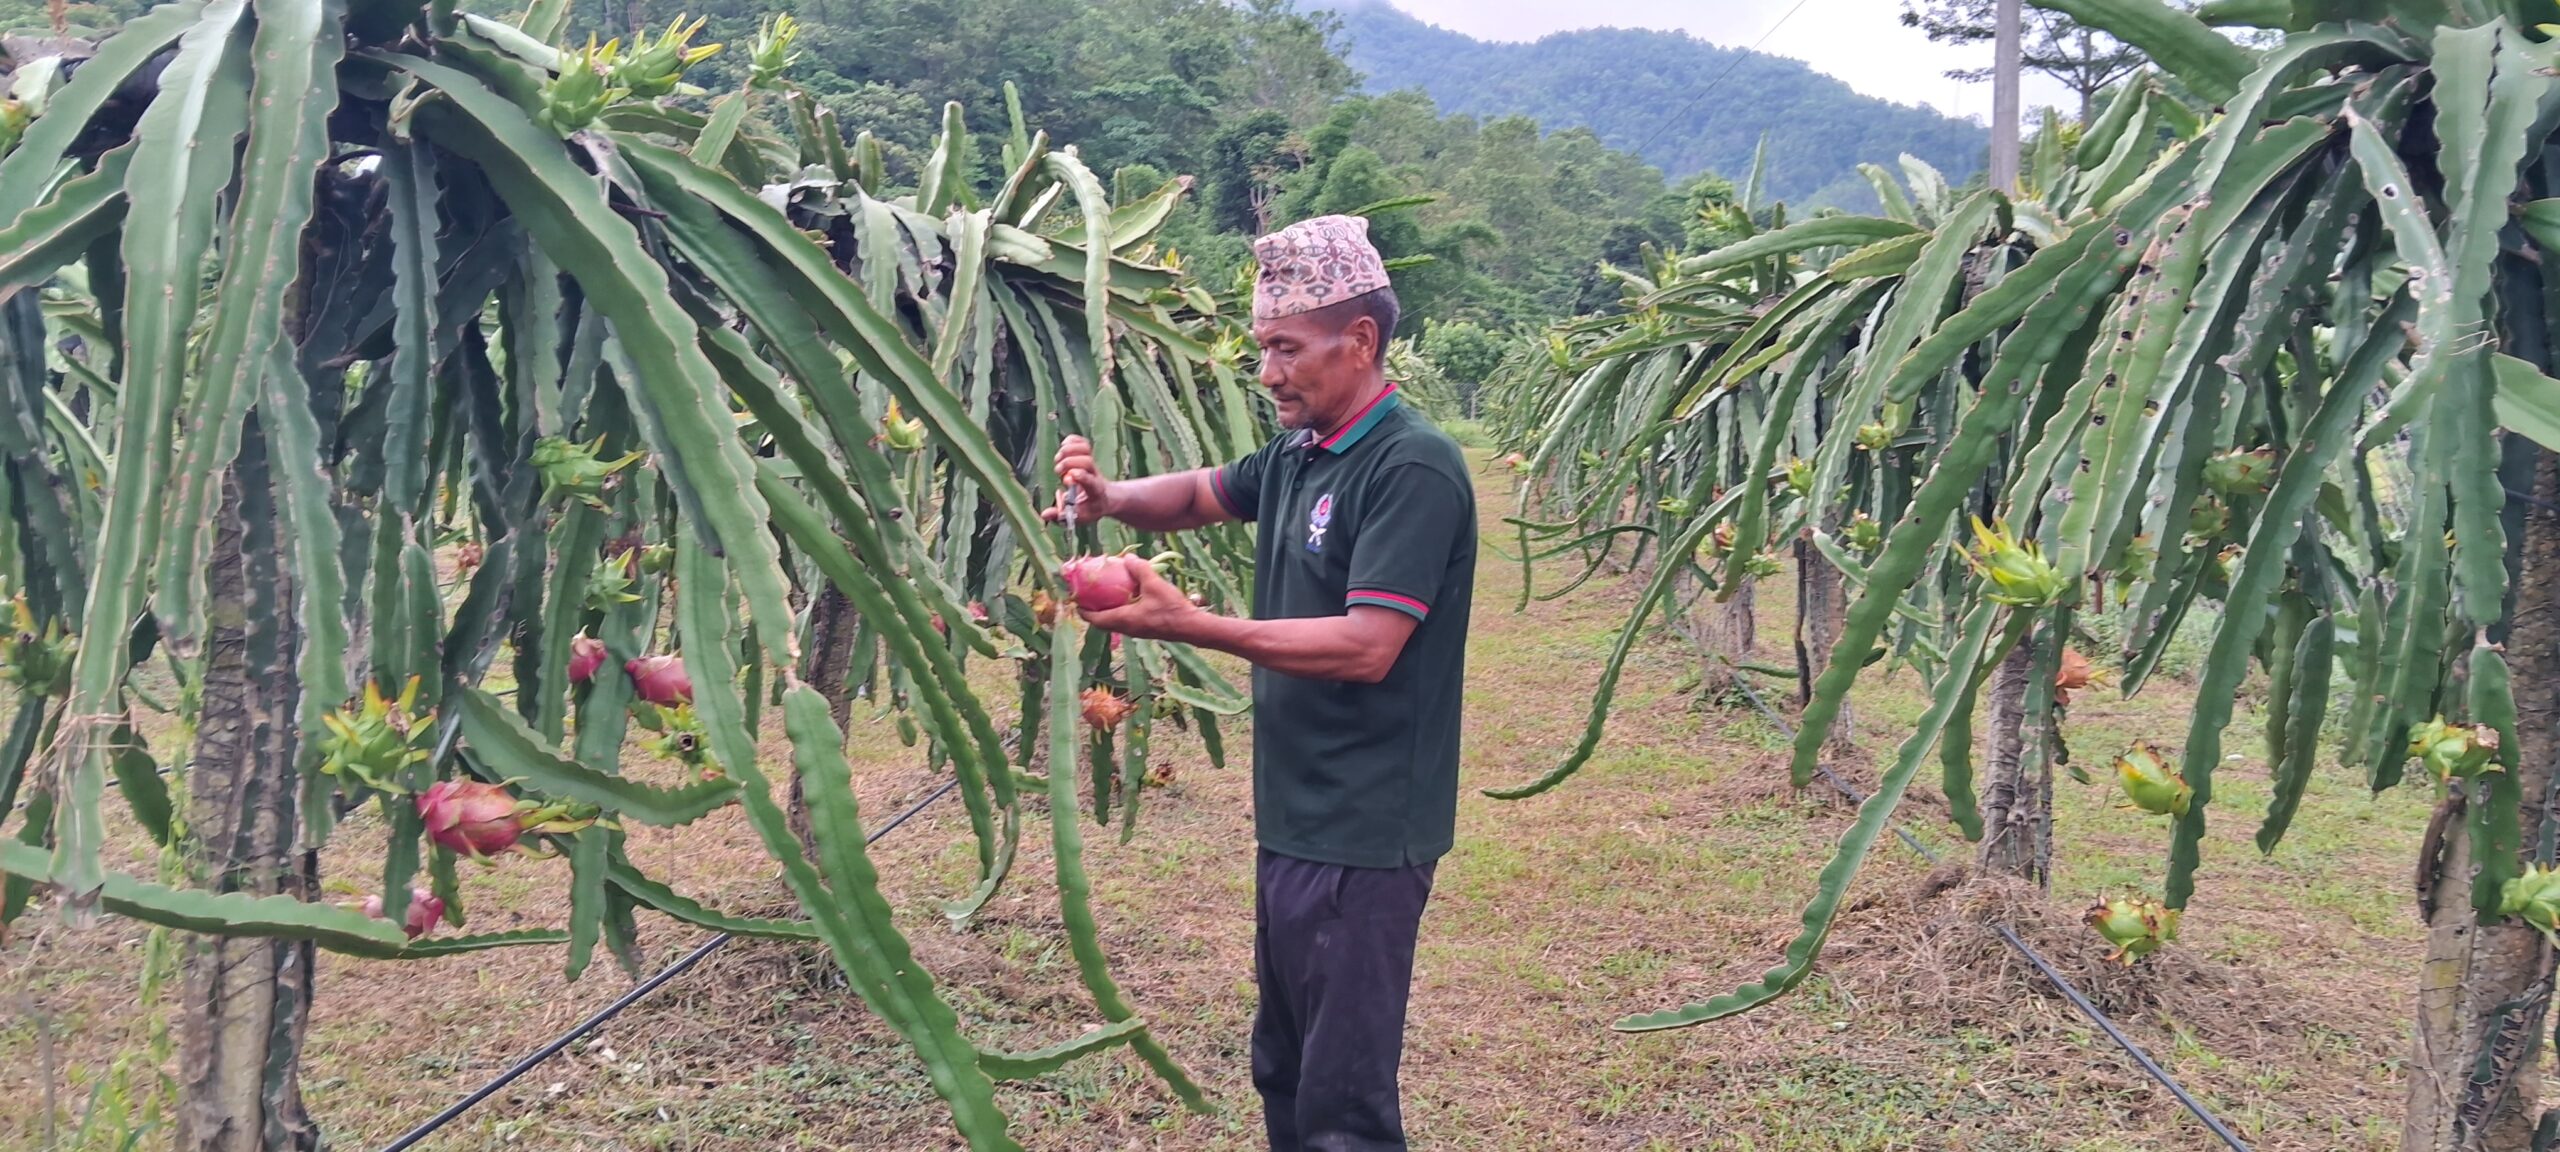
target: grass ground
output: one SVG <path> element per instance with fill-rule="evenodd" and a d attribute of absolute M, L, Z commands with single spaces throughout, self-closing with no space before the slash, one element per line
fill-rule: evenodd
<path fill-rule="evenodd" d="M 2274 1152 L 2394 1147 L 2418 935 L 2404 880 L 2426 810 L 2416 792 L 2367 797 L 2348 771 L 2324 771 L 2289 840 L 2269 859 L 2248 843 L 2267 796 L 2249 708 L 2230 741 L 2198 895 L 2179 944 L 2130 974 L 2110 967 L 2076 916 L 2094 897 L 2156 884 L 2166 834 L 2156 819 L 2117 808 L 2111 786 L 2061 781 L 2055 890 L 2049 898 L 1973 885 L 1946 891 L 1895 841 L 1878 846 L 1818 973 L 1796 994 L 1754 1014 L 1685 1031 L 1630 1037 L 1607 1030 L 1617 1016 L 1727 991 L 1775 962 L 1850 810 L 1826 794 L 1788 789 L 1782 733 L 1755 713 L 1702 704 L 1681 688 L 1691 664 L 1672 643 L 1649 644 L 1632 664 L 1601 752 L 1574 781 L 1526 803 L 1494 802 L 1473 789 L 1532 778 L 1572 744 L 1631 590 L 1598 581 L 1573 598 L 1510 612 L 1521 574 L 1489 553 L 1482 564 L 1470 664 L 1466 780 L 1456 849 L 1442 865 L 1418 960 L 1404 1086 L 1415 1145 L 1431 1149 L 1760 1150 L 1978 1149 L 2023 1152 L 2206 1148 L 2204 1131 L 1986 934 L 1986 916 L 2011 917 L 2254 1147 Z M 921 1071 L 810 949 L 738 942 L 421 1145 L 428 1149 L 955 1148 Z M 1191 741 L 1160 741 L 1175 783 L 1152 793 L 1135 842 L 1095 835 L 1088 850 L 1106 945 L 1133 1000 L 1225 1111 L 1215 1118 L 1184 1114 L 1126 1053 L 1001 1091 L 1026 1143 L 1039 1149 L 1253 1149 L 1259 1110 L 1246 1078 L 1252 851 L 1245 769 L 1212 770 Z M 304 1091 L 337 1148 L 376 1148 L 630 986 L 608 962 L 570 985 L 547 948 L 400 965 L 328 957 L 322 967 Z M 971 932 L 953 933 L 932 906 L 964 889 L 972 858 L 960 809 L 944 803 L 875 849 L 918 951 L 982 1043 L 1025 1049 L 1068 1037 L 1096 1020 L 1065 950 L 1037 822 L 1012 882 Z M 146 1042 L 134 991 L 143 931 L 114 921 L 83 930 L 21 930 L 0 959 L 0 1146 L 38 1147 L 47 1079 L 70 1112 L 111 1062 Z M 635 832 L 634 859 L 680 889 L 730 911 L 779 913 L 786 901 L 744 823 L 728 811 L 684 829 Z M 2166 679 L 2130 703 L 2099 692 L 2073 706 L 2067 735 L 2094 767 L 2137 736 L 2175 745 L 2191 699 Z M 560 923 L 565 866 L 522 859 L 465 871 L 474 930 Z M 937 783 L 883 722 L 854 735 L 865 815 L 879 821 Z M 1845 774 L 1868 781 L 1922 708 L 1916 680 L 1905 674 L 1863 692 Z M 353 822 L 326 853 L 334 899 L 357 900 L 382 830 L 368 815 Z M 1935 795 L 1923 786 L 1903 814 L 1922 841 L 1964 855 Z M 672 960 L 706 934 L 661 920 L 643 922 L 652 960 Z M 1782 652 L 1791 607 L 1776 580 L 1762 594 L 1763 645 Z M 1489 528 L 1507 503 L 1490 475 L 1481 481 Z"/>

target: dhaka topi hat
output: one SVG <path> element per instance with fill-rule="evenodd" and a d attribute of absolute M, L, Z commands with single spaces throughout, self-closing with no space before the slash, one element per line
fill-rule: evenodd
<path fill-rule="evenodd" d="M 1325 307 L 1390 286 L 1382 259 L 1367 237 L 1369 221 L 1361 216 L 1327 215 L 1302 221 L 1253 242 L 1258 266 L 1252 313 L 1255 320 L 1277 319 Z"/>

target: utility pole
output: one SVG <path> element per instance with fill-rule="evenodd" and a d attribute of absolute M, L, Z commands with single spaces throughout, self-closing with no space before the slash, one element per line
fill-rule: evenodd
<path fill-rule="evenodd" d="M 1997 0 L 1995 24 L 1995 51 L 1988 186 L 2005 194 L 2014 194 L 2018 187 L 2020 150 L 2019 127 L 2020 116 L 2021 26 L 2020 0 Z"/>

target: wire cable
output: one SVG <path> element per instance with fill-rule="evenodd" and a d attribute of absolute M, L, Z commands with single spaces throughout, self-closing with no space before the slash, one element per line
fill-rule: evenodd
<path fill-rule="evenodd" d="M 549 1059 L 729 943 L 735 935 L 724 932 L 714 936 L 601 1009 L 522 1058 L 491 1080 L 386 1146 L 380 1152 L 404 1152 Z M 956 777 L 936 789 L 866 837 L 866 844 L 875 843 L 957 787 Z"/>
<path fill-rule="evenodd" d="M 1784 24 L 1802 9 L 1809 0 L 1797 0 L 1794 4 L 1753 43 L 1749 49 L 1736 51 L 1733 59 L 1675 114 L 1662 120 L 1654 132 L 1628 152 L 1638 156 L 1699 104 L 1739 67 L 1742 62 L 1761 48 Z"/>

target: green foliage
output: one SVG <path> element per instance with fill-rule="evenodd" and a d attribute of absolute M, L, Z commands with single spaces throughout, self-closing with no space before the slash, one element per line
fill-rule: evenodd
<path fill-rule="evenodd" d="M 1053 593 L 1062 554 L 1143 543 L 1179 551 L 1209 604 L 1238 603 L 1244 538 L 1232 527 L 1140 542 L 1118 527 L 1066 535 L 1037 518 L 1058 437 L 1088 434 L 1116 474 L 1139 475 L 1240 455 L 1266 436 L 1241 377 L 1239 322 L 1159 255 L 1188 184 L 1127 165 L 1119 205 L 1083 162 L 1007 116 L 990 164 L 959 105 L 947 105 L 904 193 L 766 53 L 706 119 L 681 106 L 717 57 L 676 30 L 567 56 L 506 25 L 447 13 L 341 12 L 316 0 L 216 1 L 157 9 L 89 58 L 0 162 L 17 293 L 4 305 L 0 436 L 11 483 L 65 499 L 11 499 L 0 588 L 20 599 L 6 663 L 32 689 L 1 755 L 0 791 L 16 792 L 35 748 L 53 749 L 0 853 L 3 922 L 49 885 L 75 914 L 104 910 L 187 931 L 290 938 L 384 960 L 565 943 L 573 977 L 601 942 L 631 965 L 637 908 L 738 932 L 825 941 L 865 999 L 909 1042 L 973 1149 L 1017 1147 L 956 1014 L 909 952 L 866 855 L 836 726 L 806 674 L 797 591 L 827 580 L 846 592 L 871 643 L 851 672 L 957 776 L 980 869 L 951 914 L 965 922 L 1007 878 L 1025 817 L 1001 732 L 971 683 L 971 657 L 1019 660 L 1018 678 L 1060 695 L 1114 675 L 1109 656 L 1043 661 L 1050 634 L 1024 598 Z M 129 732 L 130 671 L 165 640 L 184 674 L 196 676 L 211 618 L 206 525 L 156 536 L 166 505 L 206 518 L 227 481 L 239 498 L 257 675 L 299 684 L 296 852 L 319 850 L 340 814 L 372 804 L 386 826 L 383 919 L 290 897 L 147 882 L 107 869 L 104 777 L 164 843 L 179 835 L 176 807 Z M 686 822 L 735 802 L 784 867 L 806 921 L 744 920 L 703 907 L 633 867 L 624 828 Z M 569 868 L 569 929 L 404 936 L 399 923 L 420 870 L 457 928 L 456 846 L 527 849 L 477 866 Z M 1143 706 L 1192 705 L 1205 734 L 1245 701 L 1186 648 L 1142 645 L 1158 676 L 1127 675 Z M 771 682 L 813 807 L 809 859 L 756 761 L 757 712 Z M 1107 972 L 1073 851 L 1057 853 L 1070 939 L 1107 1018 L 1135 1019 Z M 662 788 L 624 774 L 628 725 L 652 732 L 642 746 L 695 774 Z M 1194 1107 L 1202 1100 L 1160 1046 L 1130 1025 L 1116 1030 Z M 138 111 L 109 97 L 174 42 L 156 91 Z M 511 700 L 483 684 L 502 645 L 514 652 Z M 1005 1068 L 1038 1071 L 1100 1045 L 1036 1052 Z M 1072 804 L 1051 817 L 1062 846 L 1077 842 Z M 459 597 L 438 582 L 440 556 L 462 573 Z M 340 715 L 352 685 L 374 706 Z"/>
<path fill-rule="evenodd" d="M 1923 109 L 1858 95 L 1846 84 L 1786 58 L 1718 46 L 1682 33 L 1611 28 L 1563 32 L 1524 44 L 1486 42 L 1425 24 L 1380 0 L 1351 0 L 1339 6 L 1353 64 L 1376 92 L 1418 87 L 1448 110 L 1487 121 L 1514 115 L 1587 129 L 1599 144 L 1641 152 L 1644 161 L 1674 175 L 1747 171 L 1764 134 L 1771 140 L 1766 196 L 1814 206 L 1870 207 L 1873 201 L 1856 170 L 1860 163 L 1890 164 L 1906 152 L 1960 178 L 1980 168 L 1988 138 L 1980 126 Z"/>
<path fill-rule="evenodd" d="M 2329 726 L 2337 679 L 2356 685 L 2339 744 L 2380 789 L 2397 783 L 2416 743 L 2445 764 L 2420 775 L 2447 792 L 2472 851 L 2466 914 L 2497 923 L 2507 883 L 2551 851 L 2523 826 L 2506 649 L 2511 573 L 2543 581 L 2507 510 L 2539 456 L 2552 345 L 2543 275 L 2499 241 L 2515 205 L 2553 191 L 2554 49 L 2487 13 L 2425 35 L 2306 21 L 2261 58 L 2158 0 L 2056 0 L 2056 6 L 2143 49 L 2174 75 L 2135 77 L 2075 142 L 2054 126 L 2019 197 L 1957 192 L 1922 165 L 1873 175 L 1887 217 L 1824 219 L 1766 230 L 1746 212 L 1720 217 L 1736 233 L 1709 251 L 1622 272 L 1626 313 L 1561 325 L 1495 382 L 1507 443 L 1525 454 L 1524 556 L 1628 536 L 1663 541 L 1654 588 L 1686 566 L 1728 595 L 1771 542 L 1808 534 L 1856 593 L 1804 711 L 1792 767 L 1805 783 L 1852 688 L 1876 667 L 1917 666 L 1952 739 L 1941 753 L 1950 797 L 1971 796 L 1970 718 L 1985 666 L 2043 621 L 2046 635 L 2092 616 L 2128 693 L 2201 631 L 2197 698 L 2178 757 L 2190 794 L 2150 806 L 2170 816 L 2161 908 L 2184 912 L 2204 860 L 2225 731 L 2253 666 L 2267 670 L 2274 798 L 2258 847 L 2277 851 Z M 1813 960 L 1880 811 L 1869 809 L 1828 868 L 1783 966 L 1736 992 L 1622 1026 L 1672 1027 L 1748 1009 L 1792 987 Z M 1628 621 L 1580 745 L 1541 780 L 1496 795 L 1530 795 L 1561 781 L 1594 752 L 1625 650 L 1659 595 L 1649 590 Z M 2038 749 L 2064 716 L 2048 681 L 2059 649 L 2039 642 L 2022 727 Z M 1883 792 L 1899 788 L 1938 733 L 1933 719 L 1906 744 Z M 1991 556 L 1967 557 L 1957 543 L 1965 519 L 2008 527 L 1982 533 Z M 1849 514 L 1892 528 L 1853 545 Z M 1984 653 L 1979 626 L 1998 616 L 2004 638 Z"/>

